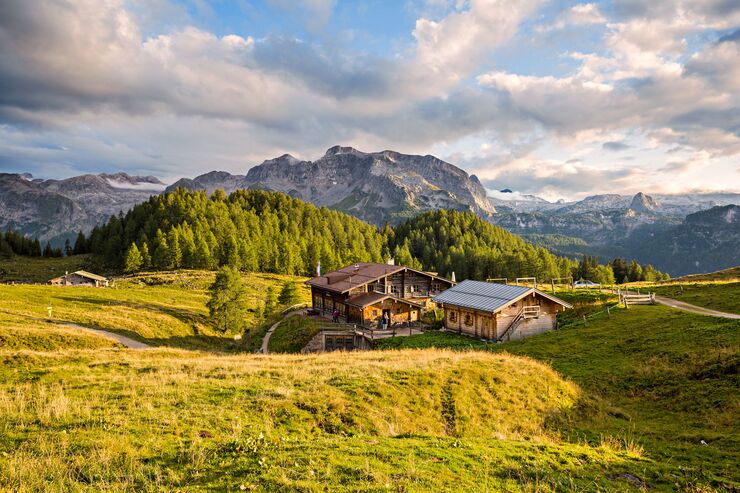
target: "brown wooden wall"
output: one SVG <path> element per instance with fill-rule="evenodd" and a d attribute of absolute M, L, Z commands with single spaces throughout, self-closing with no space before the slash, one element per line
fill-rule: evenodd
<path fill-rule="evenodd" d="M 540 309 L 538 317 L 525 319 L 518 325 L 514 334 L 506 334 L 507 338 L 520 338 L 556 328 L 556 314 L 564 308 L 559 304 L 534 293 L 510 305 L 495 314 L 469 309 L 448 304 L 444 305 L 445 317 L 445 329 L 477 337 L 489 339 L 496 339 L 504 333 L 524 306 L 531 306 L 538 305 Z"/>

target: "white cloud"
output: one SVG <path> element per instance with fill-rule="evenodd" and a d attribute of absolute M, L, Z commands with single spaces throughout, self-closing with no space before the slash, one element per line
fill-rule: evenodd
<path fill-rule="evenodd" d="M 240 172 L 263 159 L 286 152 L 313 159 L 333 143 L 349 144 L 369 150 L 391 148 L 404 152 L 428 153 L 443 150 L 454 161 L 489 177 L 529 177 L 529 187 L 543 186 L 554 195 L 577 193 L 608 180 L 609 187 L 629 187 L 644 180 L 666 181 L 656 170 L 684 170 L 689 180 L 740 187 L 732 178 L 711 180 L 710 170 L 729 170 L 729 160 L 740 153 L 740 57 L 738 40 L 708 42 L 705 30 L 737 27 L 738 12 L 717 1 L 633 3 L 617 0 L 618 18 L 607 19 L 594 3 L 575 4 L 555 20 L 564 26 L 603 26 L 603 38 L 596 50 L 565 53 L 578 67 L 562 75 L 535 75 L 491 66 L 493 53 L 532 33 L 517 36 L 523 22 L 534 19 L 540 1 L 481 0 L 432 2 L 428 9 L 442 9 L 444 14 L 420 16 L 409 35 L 413 42 L 398 57 L 359 56 L 346 47 L 315 44 L 287 35 L 272 34 L 255 39 L 249 33 L 220 35 L 192 26 L 184 12 L 160 0 L 147 6 L 159 16 L 182 20 L 158 31 L 144 24 L 143 2 L 116 0 L 70 2 L 6 0 L 0 20 L 0 124 L 0 169 L 31 167 L 65 173 L 76 170 L 123 169 L 170 178 L 218 169 Z M 329 21 L 336 3 L 332 0 L 305 0 L 298 10 L 315 14 L 318 29 Z M 606 154 L 604 143 L 625 141 L 625 152 Z M 637 169 L 627 158 L 642 159 L 646 170 Z M 274 6 L 289 8 L 294 3 L 274 0 Z M 705 176 L 692 176 L 701 161 Z M 630 138 L 645 138 L 649 144 L 637 145 Z"/>

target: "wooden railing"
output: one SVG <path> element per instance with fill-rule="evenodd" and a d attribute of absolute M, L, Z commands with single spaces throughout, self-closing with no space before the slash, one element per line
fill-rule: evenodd
<path fill-rule="evenodd" d="M 499 342 L 503 341 L 506 336 L 516 330 L 516 328 L 521 322 L 524 318 L 524 307 L 519 312 L 514 318 L 511 323 L 497 339 L 498 343 Z"/>
<path fill-rule="evenodd" d="M 524 306 L 522 309 L 522 314 L 523 318 L 535 318 L 539 317 L 540 310 L 540 306 L 538 305 L 534 305 L 530 306 Z"/>

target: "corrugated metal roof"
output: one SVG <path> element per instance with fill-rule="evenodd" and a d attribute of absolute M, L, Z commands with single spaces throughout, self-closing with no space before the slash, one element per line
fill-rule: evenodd
<path fill-rule="evenodd" d="M 107 278 L 83 270 L 79 270 L 72 273 L 75 274 L 91 279 L 99 281 L 107 281 Z"/>
<path fill-rule="evenodd" d="M 513 301 L 534 290 L 530 287 L 491 283 L 471 280 L 465 280 L 433 298 L 433 301 L 440 303 L 445 303 L 488 312 L 493 312 L 508 305 Z"/>

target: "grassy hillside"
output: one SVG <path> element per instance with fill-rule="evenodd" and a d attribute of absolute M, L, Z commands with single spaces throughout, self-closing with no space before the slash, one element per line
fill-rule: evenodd
<path fill-rule="evenodd" d="M 95 269 L 95 261 L 91 255 L 75 255 L 77 256 L 55 258 L 35 257 L 15 256 L 8 258 L 0 256 L 0 283 L 18 282 L 25 283 L 44 283 L 54 277 L 62 275 L 66 272 L 72 272 L 83 269 Z"/>
<path fill-rule="evenodd" d="M 129 351 L 98 350 L 44 353 L 0 351 L 0 488 L 16 491 L 101 491 L 177 489 L 185 490 L 258 491 L 558 491 L 629 490 L 628 473 L 643 475 L 656 466 L 641 456 L 639 450 L 607 437 L 591 446 L 578 440 L 566 441 L 552 431 L 550 423 L 564 419 L 587 399 L 575 384 L 565 381 L 547 366 L 528 359 L 500 354 L 433 351 L 397 353 L 337 353 L 305 356 L 224 356 L 171 350 Z"/>
<path fill-rule="evenodd" d="M 665 466 L 665 471 L 645 474 L 641 476 L 649 485 L 674 483 L 675 487 L 701 492 L 700 484 L 719 489 L 724 482 L 739 487 L 740 475 L 735 468 L 740 458 L 740 425 L 736 419 L 739 411 L 737 364 L 740 360 L 740 321 L 698 316 L 660 306 L 638 306 L 590 321 L 588 325 L 544 334 L 521 341 L 486 346 L 491 351 L 528 356 L 548 363 L 562 375 L 578 384 L 589 394 L 601 399 L 613 412 L 606 416 L 585 409 L 582 415 L 569 423 L 570 432 L 592 443 L 602 436 L 622 436 L 644 448 L 647 460 Z M 401 347 L 445 346 L 443 338 L 449 337 L 449 347 L 461 347 L 460 335 L 437 333 L 398 339 L 390 344 Z M 470 343 L 480 348 L 486 347 L 483 343 Z"/>
<path fill-rule="evenodd" d="M 673 280 L 673 282 L 677 281 L 682 282 L 720 281 L 735 281 L 740 280 L 740 266 L 708 273 L 687 275 Z"/>
<path fill-rule="evenodd" d="M 213 280 L 214 273 L 205 271 L 177 271 L 172 272 L 145 274 L 129 278 L 118 279 L 112 288 L 60 287 L 37 285 L 0 285 L 0 336 L 7 340 L 12 338 L 9 329 L 21 326 L 27 331 L 36 331 L 37 337 L 27 339 L 28 343 L 21 346 L 31 349 L 42 349 L 45 345 L 31 344 L 45 334 L 50 334 L 49 327 L 43 320 L 47 315 L 47 308 L 51 303 L 53 319 L 73 322 L 85 326 L 117 332 L 152 345 L 202 349 L 224 349 L 234 345 L 233 334 L 223 334 L 212 329 L 205 304 L 208 298 L 207 287 Z M 250 327 L 256 325 L 255 311 L 259 304 L 264 304 L 267 288 L 272 287 L 276 294 L 287 280 L 303 280 L 295 277 L 270 274 L 244 274 L 245 284 L 252 309 L 248 314 Z M 310 295 L 303 284 L 298 282 L 301 301 L 306 301 Z M 23 343 L 15 342 L 13 348 Z"/>
<path fill-rule="evenodd" d="M 690 284 L 684 283 L 653 286 L 648 286 L 647 289 L 660 295 L 688 303 L 703 307 L 726 312 L 740 314 L 740 282 L 720 283 L 714 283 L 704 282 Z"/>
<path fill-rule="evenodd" d="M 270 339 L 268 345 L 268 351 L 272 353 L 299 353 L 320 330 L 321 326 L 327 324 L 314 318 L 299 316 L 294 316 L 284 320 L 277 326 Z"/>

